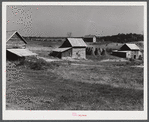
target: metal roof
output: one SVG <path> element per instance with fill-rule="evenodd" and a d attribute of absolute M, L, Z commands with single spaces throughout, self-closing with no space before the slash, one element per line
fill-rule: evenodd
<path fill-rule="evenodd" d="M 140 50 L 140 48 L 135 44 L 130 44 L 126 43 L 125 45 L 126 45 L 132 50 Z"/>
<path fill-rule="evenodd" d="M 13 53 L 21 57 L 24 56 L 28 56 L 37 55 L 37 54 L 32 52 L 27 49 L 6 49 L 9 51 L 12 53 Z"/>
<path fill-rule="evenodd" d="M 16 32 L 22 40 L 27 44 L 27 43 L 23 37 L 16 31 L 6 31 L 6 43 Z"/>
<path fill-rule="evenodd" d="M 70 43 L 72 46 L 73 47 L 87 47 L 86 43 L 84 42 L 82 38 L 67 38 Z"/>
<path fill-rule="evenodd" d="M 63 52 L 67 50 L 71 49 L 71 47 L 67 48 L 57 48 L 52 51 L 59 52 Z"/>

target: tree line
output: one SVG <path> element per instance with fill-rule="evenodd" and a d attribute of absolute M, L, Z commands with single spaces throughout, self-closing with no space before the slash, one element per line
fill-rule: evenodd
<path fill-rule="evenodd" d="M 121 34 L 109 36 L 100 37 L 97 41 L 108 41 L 113 42 L 124 43 L 138 41 L 143 41 L 144 39 L 143 35 L 141 34 L 134 34 L 136 33 L 132 34 L 134 33 L 124 34 L 123 33 Z"/>

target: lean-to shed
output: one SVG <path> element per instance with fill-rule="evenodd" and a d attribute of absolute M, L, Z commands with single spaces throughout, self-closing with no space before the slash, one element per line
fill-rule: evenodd
<path fill-rule="evenodd" d="M 6 49 L 19 48 L 23 49 L 27 47 L 26 46 L 27 43 L 23 37 L 16 31 L 7 31 L 6 34 L 6 43 L 7 41 L 6 45 Z"/>
<path fill-rule="evenodd" d="M 129 58 L 134 59 L 138 59 L 143 56 L 142 55 L 142 54 L 139 47 L 135 44 L 129 44 L 127 43 L 123 45 L 120 49 L 121 50 L 111 52 L 115 55 L 126 58 L 131 59 Z"/>
<path fill-rule="evenodd" d="M 6 34 L 6 47 L 7 59 L 10 60 L 15 60 L 26 57 L 27 56 L 38 55 L 34 53 L 33 53 L 27 49 L 26 50 L 26 45 L 27 43 L 23 37 L 16 31 L 7 31 Z"/>
<path fill-rule="evenodd" d="M 58 56 L 56 57 L 63 58 L 67 58 L 72 57 L 70 58 L 85 59 L 86 57 L 86 49 L 87 45 L 86 44 L 83 40 L 82 38 L 67 38 L 65 42 L 58 48 L 54 50 L 53 49 L 53 53 L 54 53 Z"/>

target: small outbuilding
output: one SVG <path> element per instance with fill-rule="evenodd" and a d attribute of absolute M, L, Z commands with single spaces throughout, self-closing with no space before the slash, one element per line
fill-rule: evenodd
<path fill-rule="evenodd" d="M 86 42 L 91 42 L 96 43 L 97 41 L 96 40 L 96 36 L 94 35 L 90 35 L 92 36 L 85 37 L 82 39 Z"/>
<path fill-rule="evenodd" d="M 123 45 L 120 49 L 121 50 L 116 50 L 112 51 L 112 54 L 117 56 L 130 59 L 130 58 L 133 59 L 138 59 L 142 57 L 142 54 L 139 47 L 135 44 L 129 44 L 127 43 Z"/>
<path fill-rule="evenodd" d="M 27 42 L 25 40 L 17 31 L 7 31 L 6 34 L 6 49 L 10 49 L 14 48 L 12 49 L 16 48 L 14 49 L 20 48 L 21 49 L 25 49 L 26 47 Z"/>
<path fill-rule="evenodd" d="M 6 50 L 7 60 L 16 60 L 20 59 L 24 58 L 23 59 L 27 56 L 29 56 L 38 55 L 32 52 L 27 49 L 26 50 L 26 45 L 27 43 L 23 37 L 16 31 L 7 31 L 6 34 Z"/>
<path fill-rule="evenodd" d="M 60 58 L 64 59 L 65 58 L 73 58 L 82 59 L 86 59 L 86 49 L 87 45 L 86 44 L 83 40 L 82 38 L 67 38 L 65 42 L 58 48 L 53 50 L 53 55 Z"/>

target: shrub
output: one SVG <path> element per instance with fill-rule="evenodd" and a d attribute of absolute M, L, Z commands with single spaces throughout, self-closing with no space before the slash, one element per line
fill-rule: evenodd
<path fill-rule="evenodd" d="M 43 59 L 39 59 L 35 57 L 29 57 L 24 60 L 19 62 L 17 66 L 19 66 L 23 65 L 28 68 L 35 70 L 43 70 L 49 68 L 53 69 L 54 68 L 59 66 L 60 65 L 54 62 L 47 62 Z"/>
<path fill-rule="evenodd" d="M 44 61 L 40 59 L 35 62 L 30 62 L 29 66 L 30 66 L 31 69 L 38 70 L 42 70 L 44 65 L 45 65 Z"/>

